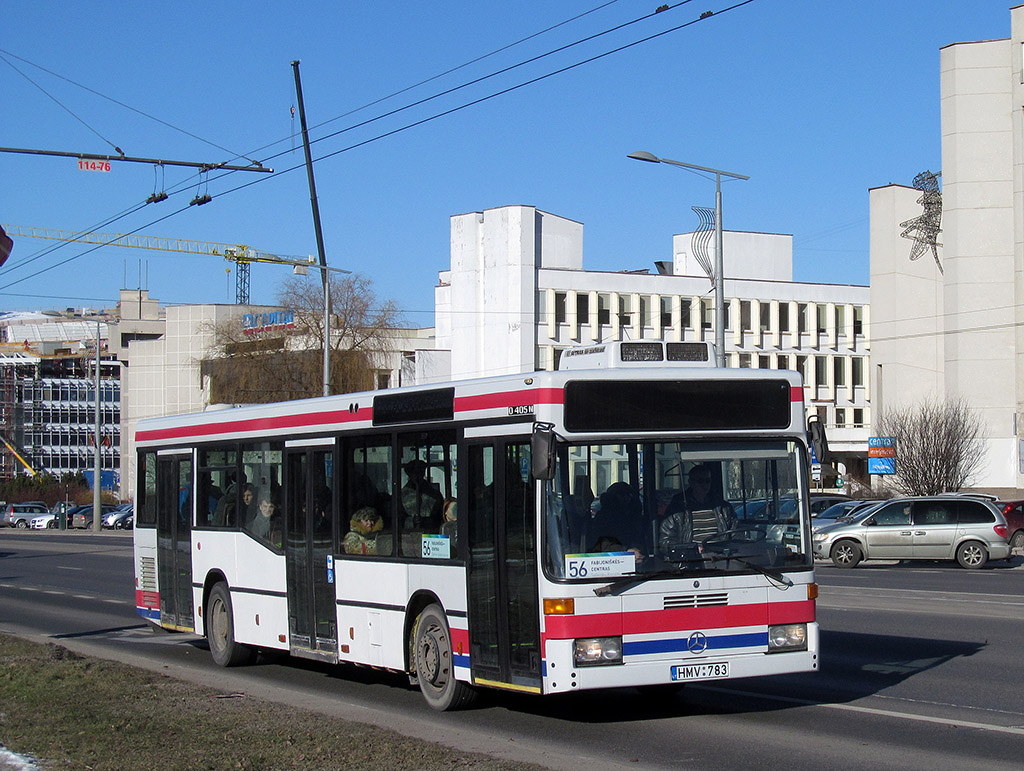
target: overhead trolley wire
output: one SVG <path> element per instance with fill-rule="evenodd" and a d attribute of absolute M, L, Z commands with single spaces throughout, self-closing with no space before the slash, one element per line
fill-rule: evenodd
<path fill-rule="evenodd" d="M 6 60 L 5 55 L 19 60 L 48 74 L 65 81 L 137 114 L 154 121 L 164 126 L 232 155 L 232 160 L 243 158 L 251 163 L 256 163 L 247 157 L 188 131 L 84 85 L 6 50 L 0 48 L 0 58 L 39 89 L 46 93 L 42 88 L 12 64 Z"/>
<path fill-rule="evenodd" d="M 313 159 L 315 163 L 384 139 L 534 84 L 676 32 L 713 17 L 751 4 L 755 0 L 743 0 L 720 10 L 703 12 L 700 16 L 683 23 L 524 81 L 366 139 Z M 446 90 L 312 141 L 314 144 L 446 95 L 583 43 L 603 36 L 664 12 L 654 12 L 547 52 L 452 88 Z M 1 291 L 93 252 L 104 245 L 98 245 L 79 254 L 0 287 Z M 129 234 L 134 234 L 189 209 L 187 206 L 132 230 Z M 257 183 L 272 179 L 268 177 L 251 181 L 218 193 L 218 197 L 243 190 Z M 301 163 L 277 172 L 275 178 L 306 167 Z M 682 0 L 667 10 L 672 10 L 693 1 Z M 168 194 L 175 195 L 183 191 L 185 185 L 192 186 L 192 182 L 181 182 L 182 189 Z M 227 171 L 211 179 L 215 181 L 235 172 Z M 285 155 L 287 150 L 263 159 L 268 160 Z M 55 249 L 67 244 L 59 244 Z"/>

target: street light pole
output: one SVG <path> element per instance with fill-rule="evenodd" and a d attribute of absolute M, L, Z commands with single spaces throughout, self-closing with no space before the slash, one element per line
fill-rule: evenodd
<path fill-rule="evenodd" d="M 637 160 L 656 163 L 661 163 L 715 174 L 716 189 L 715 204 L 715 232 L 716 254 L 714 283 L 715 295 L 715 330 L 716 362 L 719 367 L 725 367 L 725 314 L 722 210 L 721 177 L 725 176 L 748 181 L 748 176 L 658 157 L 648 152 L 639 151 L 630 153 L 627 157 Z"/>

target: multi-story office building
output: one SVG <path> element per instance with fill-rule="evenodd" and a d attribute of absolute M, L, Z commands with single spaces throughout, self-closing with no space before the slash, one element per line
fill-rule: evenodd
<path fill-rule="evenodd" d="M 509 206 L 452 217 L 451 267 L 440 274 L 436 295 L 436 347 L 450 351 L 451 377 L 458 378 L 555 368 L 565 348 L 598 341 L 633 340 L 714 340 L 713 292 L 695 257 L 690 233 L 673 238 L 673 260 L 657 263 L 655 270 L 593 271 L 583 269 L 583 224 L 526 206 Z M 727 366 L 798 370 L 804 375 L 806 404 L 830 426 L 830 442 L 846 473 L 863 479 L 871 408 L 869 382 L 869 287 L 797 282 L 792 279 L 792 236 L 728 231 L 724 235 L 726 317 L 725 348 Z"/>
<path fill-rule="evenodd" d="M 121 442 L 120 385 L 120 365 L 105 349 L 107 325 L 105 320 L 73 320 L 66 316 L 39 317 L 30 319 L 8 318 L 3 328 L 5 342 L 0 347 L 0 429 L 33 471 L 58 475 L 81 472 L 91 479 L 94 470 L 96 414 L 99 406 L 101 475 L 102 487 L 116 491 L 119 487 Z M 4 452 L 0 461 L 0 478 L 9 478 L 25 469 L 11 452 Z M 96 396 L 95 375 L 97 330 L 101 343 L 99 400 Z"/>

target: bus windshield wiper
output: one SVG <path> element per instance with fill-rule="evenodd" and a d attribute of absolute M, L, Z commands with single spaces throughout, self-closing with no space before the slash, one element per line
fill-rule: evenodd
<path fill-rule="evenodd" d="M 677 569 L 658 571 L 646 574 L 636 574 L 625 576 L 609 584 L 597 587 L 593 590 L 596 596 L 618 596 L 627 590 L 651 580 L 683 576 L 683 572 Z M 727 556 L 705 555 L 698 559 L 684 560 L 676 564 L 682 565 L 689 564 L 702 564 L 710 562 L 735 561 L 781 584 L 786 588 L 793 586 L 793 581 L 777 570 L 766 568 L 748 559 L 759 555 L 733 555 Z"/>
<path fill-rule="evenodd" d="M 651 580 L 670 577 L 679 577 L 683 574 L 676 568 L 675 570 L 663 570 L 645 574 L 634 574 L 623 577 L 609 584 L 594 588 L 595 596 L 618 596 L 628 589 Z M 699 562 L 703 560 L 691 560 L 691 562 Z"/>
<path fill-rule="evenodd" d="M 793 581 L 779 571 L 770 568 L 766 568 L 754 562 L 750 561 L 749 557 L 754 557 L 759 555 L 722 555 L 720 556 L 705 556 L 703 559 L 710 562 L 735 561 L 778 582 L 787 588 L 794 586 Z"/>

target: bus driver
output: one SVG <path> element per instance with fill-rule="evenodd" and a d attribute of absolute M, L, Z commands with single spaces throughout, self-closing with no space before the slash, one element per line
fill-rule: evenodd
<path fill-rule="evenodd" d="M 712 491 L 711 467 L 706 464 L 698 464 L 691 468 L 688 475 L 689 485 L 684 491 L 673 496 L 666 509 L 666 515 L 659 528 L 659 545 L 661 553 L 667 555 L 673 547 L 699 546 L 700 542 L 707 537 L 729 531 L 736 527 L 736 517 L 731 505 Z"/>

